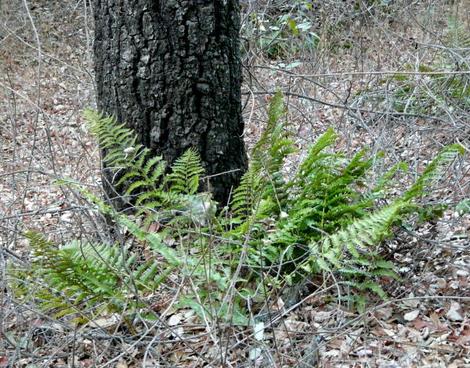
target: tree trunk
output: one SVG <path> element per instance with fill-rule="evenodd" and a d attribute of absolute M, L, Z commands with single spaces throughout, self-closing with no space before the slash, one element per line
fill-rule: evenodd
<path fill-rule="evenodd" d="M 114 116 L 136 131 L 140 141 L 155 153 L 164 157 L 170 164 L 190 147 L 199 149 L 207 175 L 231 172 L 210 178 L 210 189 L 218 202 L 225 205 L 232 187 L 237 185 L 247 166 L 247 160 L 242 135 L 244 126 L 242 121 L 240 96 L 241 72 L 239 49 L 239 0 L 95 0 L 95 66 L 98 108 L 103 113 Z"/>

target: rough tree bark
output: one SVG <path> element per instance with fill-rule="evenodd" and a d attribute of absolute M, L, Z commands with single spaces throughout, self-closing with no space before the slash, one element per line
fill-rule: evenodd
<path fill-rule="evenodd" d="M 200 153 L 208 176 L 229 171 L 232 172 L 211 178 L 211 190 L 215 199 L 225 205 L 231 189 L 237 183 L 248 165 L 242 136 L 243 128 L 240 99 L 241 69 L 239 50 L 239 0 L 94 0 L 95 40 L 94 46 L 98 109 L 108 115 L 113 115 L 121 122 L 134 129 L 142 143 L 171 163 L 190 147 L 196 147 Z"/>

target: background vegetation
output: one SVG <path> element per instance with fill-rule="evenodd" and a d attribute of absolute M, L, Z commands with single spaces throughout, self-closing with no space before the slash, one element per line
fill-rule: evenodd
<path fill-rule="evenodd" d="M 92 13 L 88 1 L 8 1 L 0 4 L 0 87 L 3 103 L 0 107 L 1 166 L 0 181 L 2 304 L 0 319 L 0 366 L 100 366 L 326 366 L 465 366 L 469 348 L 468 306 L 469 256 L 469 155 L 456 153 L 469 147 L 469 7 L 465 1 L 243 1 L 244 111 L 247 143 L 252 150 L 251 168 L 234 196 L 234 212 L 214 213 L 209 197 L 196 194 L 197 183 L 205 178 L 197 163 L 197 154 L 189 151 L 173 169 L 173 174 L 163 179 L 161 160 L 142 161 L 133 168 L 139 180 L 128 185 L 126 177 L 121 180 L 142 210 L 131 217 L 115 214 L 101 202 L 97 141 L 123 144 L 112 159 L 118 168 L 146 155 L 128 140 L 133 138 L 121 130 L 107 140 L 98 117 L 89 112 L 86 124 L 82 110 L 95 104 L 91 70 Z M 115 222 L 112 235 L 108 230 L 110 217 Z"/>

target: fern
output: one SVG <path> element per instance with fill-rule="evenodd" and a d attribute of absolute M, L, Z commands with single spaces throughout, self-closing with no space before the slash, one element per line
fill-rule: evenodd
<path fill-rule="evenodd" d="M 165 244 L 163 239 L 168 236 L 191 234 L 193 226 L 206 226 L 215 214 L 214 204 L 206 193 L 198 194 L 200 175 L 204 173 L 199 155 L 194 149 L 189 150 L 168 169 L 161 157 L 152 157 L 148 149 L 136 143 L 136 138 L 132 132 L 111 118 L 104 117 L 89 109 L 85 114 L 92 133 L 96 136 L 101 148 L 105 151 L 105 164 L 116 173 L 115 186 L 138 206 L 135 216 L 142 219 L 142 224 L 138 225 L 135 219 L 117 212 L 114 208 L 80 185 L 69 180 L 60 180 L 57 184 L 73 186 L 100 212 L 112 218 L 117 226 L 123 229 L 149 250 L 150 258 L 143 260 L 127 248 L 109 244 L 84 244 L 74 241 L 59 248 L 38 234 L 27 233 L 34 256 L 30 273 L 46 284 L 34 293 L 44 309 L 53 311 L 57 318 L 75 315 L 78 322 L 83 322 L 104 313 L 127 310 L 134 311 L 143 306 L 139 301 L 147 293 L 156 289 L 172 270 L 182 266 L 182 257 L 178 252 Z M 147 231 L 148 224 L 158 221 L 165 222 L 165 227 L 159 232 Z M 187 266 L 201 268 L 198 262 L 189 261 Z"/>
<path fill-rule="evenodd" d="M 466 27 L 464 23 L 455 18 L 450 18 L 448 22 L 447 31 L 444 40 L 445 45 L 451 47 L 459 49 L 461 48 L 468 52 L 468 49 L 470 49 L 470 36 Z"/>
<path fill-rule="evenodd" d="M 431 189 L 434 183 L 440 179 L 447 168 L 458 156 L 464 154 L 464 148 L 458 144 L 454 144 L 444 148 L 432 161 L 426 168 L 423 173 L 413 185 L 405 193 L 403 197 L 404 200 L 409 200 L 424 195 L 425 191 Z"/>
<path fill-rule="evenodd" d="M 348 162 L 341 154 L 326 152 L 335 144 L 336 136 L 333 130 L 329 129 L 317 141 L 311 148 L 307 157 L 301 165 L 297 174 L 288 185 L 291 189 L 290 195 L 286 209 L 288 216 L 278 223 L 278 229 L 273 238 L 273 244 L 281 248 L 293 243 L 298 245 L 291 248 L 291 253 L 293 258 L 303 257 L 307 255 L 306 244 L 320 239 L 329 234 L 333 234 L 356 219 L 360 219 L 373 204 L 371 200 L 360 193 L 358 189 L 362 180 L 372 165 L 372 159 L 366 159 L 364 150 L 358 153 Z"/>
<path fill-rule="evenodd" d="M 147 222 L 169 217 L 166 215 L 161 217 L 161 210 L 170 208 L 183 207 L 192 201 L 188 197 L 196 194 L 199 188 L 200 175 L 204 173 L 200 157 L 196 150 L 192 149 L 187 150 L 182 156 L 173 163 L 169 174 L 165 175 L 167 171 L 167 165 L 161 156 L 153 156 L 150 150 L 142 145 L 136 143 L 136 137 L 134 133 L 123 125 L 118 123 L 112 118 L 103 116 L 92 110 L 86 110 L 84 114 L 91 131 L 97 138 L 101 148 L 105 150 L 104 161 L 116 174 L 118 178 L 114 184 L 116 188 L 120 189 L 127 198 L 138 207 L 137 215 L 147 214 Z M 170 217 L 174 216 L 176 212 L 171 212 Z"/>
<path fill-rule="evenodd" d="M 106 165 L 118 175 L 115 175 L 118 179 L 112 184 L 127 196 L 128 200 L 133 196 L 137 196 L 134 200 L 139 200 L 139 196 L 144 193 L 149 193 L 153 194 L 153 201 L 161 196 L 162 189 L 161 182 L 166 169 L 166 165 L 161 156 L 156 156 L 152 157 L 151 151 L 147 148 L 140 144 L 136 143 L 137 139 L 134 133 L 122 124 L 118 124 L 112 117 L 104 117 L 95 111 L 91 110 L 85 110 L 84 115 L 90 128 L 90 130 L 97 139 L 100 146 L 105 152 L 103 160 Z M 139 202 L 143 202 L 142 198 Z"/>
<path fill-rule="evenodd" d="M 85 320 L 94 318 L 99 314 L 107 312 L 122 311 L 132 303 L 135 309 L 139 304 L 136 298 L 133 302 L 133 297 L 155 290 L 162 281 L 162 267 L 155 260 L 141 261 L 137 255 L 124 248 L 115 245 L 103 244 L 98 245 L 74 241 L 59 249 L 52 243 L 44 239 L 40 234 L 30 232 L 26 234 L 33 251 L 32 271 L 47 283 L 48 288 L 41 287 L 34 291 L 41 302 L 41 306 L 46 310 L 52 310 L 57 318 L 63 316 L 80 314 L 80 318 Z"/>
<path fill-rule="evenodd" d="M 239 185 L 234 192 L 231 205 L 232 205 L 233 214 L 236 216 L 239 221 L 247 221 L 256 211 L 262 196 L 260 189 L 262 188 L 262 182 L 259 173 L 253 168 L 251 167 L 243 176 Z"/>
<path fill-rule="evenodd" d="M 399 171 L 406 172 L 408 169 L 408 165 L 403 162 L 399 162 L 393 166 L 379 177 L 375 185 L 370 194 L 372 199 L 384 198 L 389 188 L 393 182 L 393 178 Z"/>
<path fill-rule="evenodd" d="M 195 149 L 189 149 L 178 159 L 175 162 L 172 167 L 172 173 L 166 177 L 172 192 L 192 195 L 198 192 L 200 176 L 204 171 L 201 165 L 201 160 L 198 153 Z"/>
<path fill-rule="evenodd" d="M 287 112 L 284 104 L 283 97 L 281 92 L 276 92 L 272 99 L 268 112 L 268 123 L 259 140 L 253 149 L 252 154 L 251 166 L 257 171 L 265 171 L 266 175 L 272 175 L 280 171 L 286 157 L 296 151 L 292 140 L 286 130 L 286 125 L 280 120 L 285 117 Z"/>
<path fill-rule="evenodd" d="M 313 267 L 317 269 L 331 270 L 330 263 L 336 263 L 343 258 L 349 258 L 349 261 L 370 264 L 364 256 L 370 253 L 370 247 L 377 244 L 388 234 L 391 224 L 399 218 L 403 210 L 409 206 L 405 202 L 399 201 L 394 203 L 353 222 L 331 235 L 324 237 L 318 242 L 313 242 L 309 246 L 312 255 L 308 260 L 314 264 L 318 261 L 316 257 L 322 258 L 322 263 Z M 349 253 L 349 257 L 345 256 Z"/>
<path fill-rule="evenodd" d="M 282 171 L 285 159 L 296 150 L 293 142 L 285 128 L 285 124 L 281 120 L 286 116 L 286 110 L 281 92 L 277 92 L 273 97 L 268 112 L 268 123 L 259 140 L 252 150 L 249 170 L 245 173 L 238 188 L 234 192 L 231 206 L 238 221 L 245 222 L 241 228 L 249 228 L 248 223 L 260 217 L 277 215 L 284 209 L 287 196 L 287 188 Z"/>
<path fill-rule="evenodd" d="M 235 193 L 232 205 L 239 232 L 231 232 L 235 235 L 249 235 L 250 262 L 256 268 L 280 264 L 282 273 L 291 283 L 307 274 L 327 271 L 337 273 L 358 290 L 374 291 L 383 298 L 384 294 L 376 279 L 380 277 L 397 277 L 392 264 L 383 260 L 376 250 L 382 239 L 388 235 L 393 224 L 401 222 L 408 214 L 422 210 L 414 202 L 442 176 L 445 169 L 463 150 L 461 146 L 455 145 L 445 148 L 431 163 L 411 188 L 387 206 L 381 208 L 377 207 L 376 198 L 384 198 L 387 188 L 396 174 L 407 169 L 405 163 L 398 163 L 382 175 L 370 189 L 365 185 L 374 161 L 382 155 L 367 157 L 365 150 L 359 152 L 350 159 L 340 152 L 334 152 L 337 135 L 331 128 L 318 138 L 293 178 L 279 185 L 283 190 L 282 206 L 276 207 L 277 199 L 270 178 L 282 172 L 282 165 L 285 159 L 284 151 L 268 148 L 278 147 L 277 142 L 285 139 L 279 128 L 280 123 L 274 120 L 283 118 L 280 101 L 278 96 L 271 103 L 268 126 L 254 149 L 252 163 Z"/>
<path fill-rule="evenodd" d="M 161 157 L 153 157 L 148 149 L 136 143 L 137 139 L 127 128 L 90 110 L 85 113 L 92 132 L 105 152 L 105 165 L 116 173 L 117 180 L 113 183 L 138 208 L 132 217 L 120 213 L 93 193 L 70 181 L 62 180 L 60 184 L 73 185 L 101 213 L 106 214 L 144 250 L 145 257 L 126 246 L 111 244 L 98 244 L 75 241 L 59 247 L 36 233 L 26 233 L 33 251 L 32 267 L 18 270 L 18 274 L 35 283 L 33 289 L 23 285 L 22 297 L 32 294 L 44 309 L 59 317 L 73 318 L 80 323 L 111 312 L 119 312 L 127 318 L 147 307 L 143 300 L 155 291 L 166 278 L 176 272 L 184 279 L 190 279 L 195 288 L 182 288 L 178 307 L 191 307 L 203 318 L 221 318 L 230 321 L 227 305 L 227 288 L 235 287 L 232 316 L 240 323 L 248 323 L 241 296 L 251 297 L 257 293 L 261 278 L 267 278 L 274 289 L 286 282 L 294 283 L 301 278 L 331 272 L 340 283 L 354 289 L 353 298 L 359 307 L 365 305 L 367 293 L 374 292 L 382 298 L 387 297 L 379 284 L 382 277 L 397 278 L 393 263 L 382 260 L 380 243 L 392 233 L 393 226 L 404 220 L 411 214 L 421 211 L 420 200 L 444 174 L 446 169 L 464 150 L 460 145 L 449 146 L 440 152 L 411 187 L 394 199 L 387 192 L 395 176 L 407 166 L 399 162 L 374 182 L 366 185 L 377 156 L 369 156 L 365 149 L 350 157 L 334 149 L 338 135 L 331 128 L 319 137 L 294 175 L 287 177 L 284 166 L 286 159 L 296 149 L 286 129 L 286 112 L 281 93 L 273 97 L 268 113 L 268 125 L 253 150 L 250 166 L 233 194 L 230 209 L 217 214 L 209 193 L 200 193 L 200 178 L 204 171 L 198 153 L 192 149 L 188 150 L 169 168 Z M 167 238 L 180 240 L 172 247 L 167 246 Z M 389 204 L 380 206 L 377 198 L 386 199 Z M 197 290 L 196 296 L 189 289 Z"/>

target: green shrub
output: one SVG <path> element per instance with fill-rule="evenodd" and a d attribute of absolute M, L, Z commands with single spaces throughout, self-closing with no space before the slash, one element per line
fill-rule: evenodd
<path fill-rule="evenodd" d="M 320 136 L 295 174 L 291 176 L 284 174 L 285 159 L 297 150 L 285 127 L 285 108 L 281 94 L 277 93 L 272 100 L 267 127 L 253 150 L 250 166 L 234 193 L 230 208 L 217 211 L 208 193 L 198 193 L 200 177 L 203 171 L 197 151 L 189 150 L 175 163 L 166 175 L 166 163 L 159 157 L 151 157 L 148 149 L 138 144 L 130 130 L 110 119 L 91 111 L 86 111 L 86 118 L 101 147 L 107 150 L 106 165 L 122 175 L 116 185 L 124 187 L 125 195 L 133 198 L 136 212 L 131 216 L 116 212 L 112 207 L 76 183 L 64 180 L 60 183 L 74 186 L 101 212 L 113 218 L 117 226 L 126 229 L 132 240 L 129 244 L 95 244 L 78 241 L 59 247 L 35 233 L 27 233 L 33 252 L 31 268 L 11 269 L 11 273 L 24 281 L 12 284 L 19 298 L 37 300 L 43 308 L 59 317 L 67 316 L 81 323 L 111 313 L 120 312 L 130 326 L 136 315 L 157 319 L 146 301 L 155 296 L 170 274 L 182 284 L 178 296 L 178 307 L 191 307 L 206 320 L 223 320 L 236 324 L 250 324 L 246 300 L 251 298 L 250 311 L 256 313 L 257 302 L 284 285 L 298 283 L 301 278 L 332 273 L 335 278 L 354 290 L 353 297 L 358 307 L 364 307 L 365 295 L 371 291 L 386 299 L 380 284 L 381 277 L 396 277 L 393 264 L 380 256 L 380 244 L 383 239 L 392 236 L 394 225 L 423 210 L 418 200 L 429 191 L 448 166 L 463 150 L 461 146 L 451 145 L 439 153 L 415 183 L 399 197 L 392 197 L 388 190 L 398 172 L 407 168 L 403 163 L 397 164 L 371 184 L 366 184 L 374 164 L 381 156 L 368 156 L 364 149 L 350 158 L 343 152 L 334 151 L 337 134 L 330 128 Z M 133 248 L 136 244 L 146 251 L 137 253 Z"/>

